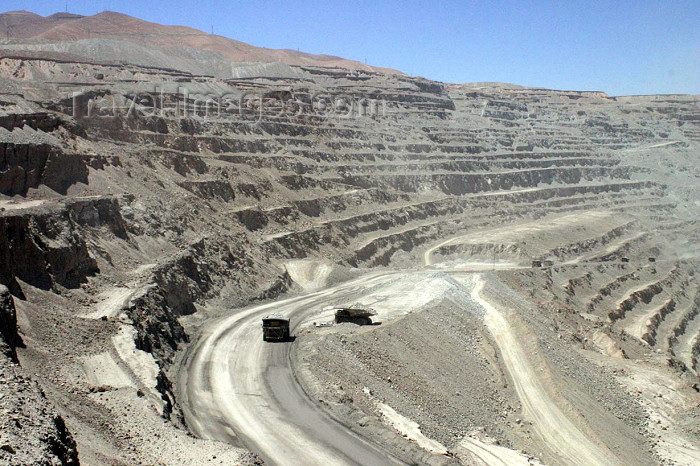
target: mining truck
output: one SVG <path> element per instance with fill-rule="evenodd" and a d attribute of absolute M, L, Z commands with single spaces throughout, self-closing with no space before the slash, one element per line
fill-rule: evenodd
<path fill-rule="evenodd" d="M 269 315 L 263 317 L 262 322 L 263 341 L 288 341 L 290 338 L 290 323 L 288 318 L 281 314 L 277 313 Z"/>
<path fill-rule="evenodd" d="M 358 325 L 372 325 L 372 321 L 371 317 L 377 315 L 377 312 L 370 308 L 365 308 L 357 306 L 353 306 L 351 307 L 335 307 L 335 322 L 340 323 L 347 322 L 354 323 Z"/>

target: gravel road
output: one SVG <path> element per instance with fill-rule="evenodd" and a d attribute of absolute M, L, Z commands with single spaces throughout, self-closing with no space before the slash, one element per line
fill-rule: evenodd
<path fill-rule="evenodd" d="M 204 438 L 238 443 L 252 450 L 270 464 L 401 464 L 378 446 L 363 439 L 332 418 L 311 401 L 298 384 L 290 360 L 290 343 L 263 343 L 260 328 L 260 317 L 271 312 L 280 312 L 290 317 L 294 330 L 318 317 L 322 308 L 334 304 L 367 300 L 376 295 L 387 297 L 395 293 L 404 296 L 403 309 L 410 309 L 412 296 L 418 304 L 434 293 L 445 295 L 446 291 L 433 282 L 441 280 L 453 287 L 457 283 L 447 274 L 423 273 L 415 271 L 373 273 L 320 291 L 247 308 L 208 323 L 185 356 L 180 374 L 180 398 L 188 425 L 195 434 Z M 479 295 L 483 284 L 481 276 L 469 274 L 462 282 L 465 297 L 485 309 L 484 320 L 499 349 L 527 416 L 534 421 L 536 431 L 554 455 L 569 464 L 621 464 L 612 452 L 586 435 L 564 412 L 537 373 L 526 352 L 503 314 Z M 421 280 L 431 280 L 431 286 L 419 285 Z M 479 448 L 469 448 L 479 458 Z M 482 458 L 488 462 L 493 452 Z"/>
<path fill-rule="evenodd" d="M 269 464 L 353 464 L 374 465 L 403 464 L 387 454 L 379 447 L 361 438 L 328 416 L 307 397 L 297 383 L 289 362 L 290 343 L 263 343 L 260 328 L 260 317 L 275 310 L 291 317 L 294 331 L 304 319 L 328 304 L 355 295 L 361 286 L 391 279 L 391 274 L 370 275 L 323 291 L 248 308 L 229 317 L 214 322 L 205 329 L 188 354 L 185 371 L 181 372 L 180 389 L 186 420 L 193 432 L 200 437 L 230 442 L 237 441 L 257 453 Z"/>
<path fill-rule="evenodd" d="M 575 465 L 614 465 L 623 464 L 613 453 L 606 448 L 591 441 L 570 419 L 560 408 L 557 402 L 547 389 L 545 384 L 529 360 L 528 351 L 520 342 L 504 317 L 495 307 L 481 297 L 480 292 L 483 286 L 483 280 L 480 275 L 475 275 L 472 291 L 473 298 L 486 309 L 485 322 L 492 334 L 501 352 L 505 366 L 512 379 L 525 413 L 530 418 L 535 420 L 535 427 L 548 447 L 568 464 Z"/>

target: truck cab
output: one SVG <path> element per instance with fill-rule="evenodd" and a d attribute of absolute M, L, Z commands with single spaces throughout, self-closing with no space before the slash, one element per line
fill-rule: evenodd
<path fill-rule="evenodd" d="M 263 317 L 262 322 L 263 341 L 288 341 L 290 338 L 290 323 L 288 318 L 281 314 L 277 313 L 269 315 Z"/>

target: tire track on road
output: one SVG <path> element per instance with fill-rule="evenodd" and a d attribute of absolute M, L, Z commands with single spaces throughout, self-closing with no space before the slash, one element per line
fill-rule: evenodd
<path fill-rule="evenodd" d="M 557 456 L 568 464 L 586 466 L 596 465 L 607 466 L 623 464 L 609 449 L 590 440 L 559 407 L 556 400 L 552 397 L 530 361 L 527 352 L 502 314 L 480 295 L 485 283 L 481 275 L 475 275 L 472 296 L 486 311 L 484 320 L 498 346 L 506 368 L 514 385 L 526 415 L 534 421 L 534 426 L 546 446 Z"/>

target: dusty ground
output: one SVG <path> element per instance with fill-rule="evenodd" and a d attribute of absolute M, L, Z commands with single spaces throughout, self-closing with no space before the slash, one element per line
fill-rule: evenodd
<path fill-rule="evenodd" d="M 505 445 L 513 445 L 507 439 L 519 410 L 519 401 L 507 388 L 505 377 L 496 361 L 497 355 L 489 336 L 485 331 L 481 316 L 449 300 L 445 300 L 391 323 L 385 322 L 378 328 L 358 329 L 352 324 L 344 324 L 334 328 L 316 332 L 309 330 L 299 335 L 294 354 L 300 365 L 309 369 L 318 382 L 308 389 L 312 397 L 336 406 L 340 413 L 357 416 L 353 411 L 358 410 L 380 419 L 382 402 L 419 424 L 422 433 L 454 451 L 465 436 L 481 431 L 493 438 L 500 438 Z M 377 432 L 365 432 L 370 437 Z"/>
<path fill-rule="evenodd" d="M 321 399 L 330 411 L 350 423 L 368 416 L 400 431 L 382 409 L 386 404 L 420 426 L 420 432 L 451 452 L 459 452 L 465 441 L 481 435 L 547 463 L 584 464 L 695 464 L 700 458 L 697 416 L 700 401 L 697 373 L 685 365 L 683 354 L 650 349 L 638 325 L 618 327 L 617 320 L 643 321 L 646 334 L 654 329 L 651 346 L 663 341 L 674 319 L 686 330 L 684 312 L 696 316 L 694 262 L 587 262 L 628 243 L 616 240 L 616 248 L 600 243 L 556 268 L 534 269 L 513 267 L 511 271 L 464 272 L 468 265 L 452 260 L 436 266 L 445 273 L 459 269 L 454 278 L 465 290 L 460 299 L 436 298 L 436 285 L 403 287 L 405 310 L 416 304 L 421 311 L 376 327 L 359 327 L 349 324 L 328 328 L 307 327 L 299 336 L 294 353 L 301 378 L 311 397 Z M 590 224 L 585 214 L 508 229 L 504 232 L 471 234 L 474 245 L 489 242 L 528 244 L 535 256 L 554 251 L 573 252 L 557 246 L 557 241 L 571 241 L 577 237 L 559 229 L 572 229 L 584 237 L 602 227 L 602 222 Z M 634 292 L 605 286 L 606 301 L 594 298 L 591 305 L 573 285 L 581 274 L 594 284 L 617 283 L 614 277 L 629 276 L 643 283 L 631 289 L 646 289 L 643 274 L 650 274 L 646 284 L 656 295 L 635 300 L 622 318 L 608 302 L 622 302 Z M 437 250 L 469 239 L 460 236 L 427 249 L 423 260 L 430 265 Z M 375 425 L 356 427 L 370 437 L 379 435 Z M 611 309 L 608 323 L 596 316 L 598 308 Z M 381 303 L 371 302 L 372 290 L 366 290 L 368 302 L 381 309 Z M 669 306 L 663 295 L 670 296 L 674 306 Z M 623 225 L 630 219 L 616 218 Z M 420 438 L 407 436 L 420 445 Z M 465 456 L 467 465 L 475 459 Z"/>
<path fill-rule="evenodd" d="M 420 426 L 420 432 L 459 457 L 465 441 L 487 439 L 548 463 L 651 464 L 662 462 L 693 464 L 699 456 L 696 414 L 700 399 L 694 387 L 698 378 L 669 374 L 666 366 L 644 360 L 620 366 L 617 360 L 580 347 L 588 331 L 577 326 L 559 325 L 556 317 L 531 312 L 531 304 L 506 284 L 516 281 L 521 271 L 482 275 L 461 273 L 461 280 L 475 298 L 469 307 L 449 300 L 433 302 L 420 311 L 376 327 L 360 328 L 351 324 L 319 329 L 309 328 L 299 334 L 294 353 L 304 386 L 312 398 L 321 400 L 328 409 L 370 438 L 383 435 L 368 419 L 381 420 L 391 427 L 391 418 L 381 411 L 386 404 Z M 680 392 L 672 407 L 648 403 L 659 396 L 656 383 L 643 383 L 652 372 L 675 382 L 674 390 Z M 668 425 L 660 430 L 658 417 L 665 418 Z M 462 456 L 467 465 L 474 459 Z M 384 444 L 393 445 L 383 437 Z"/>

